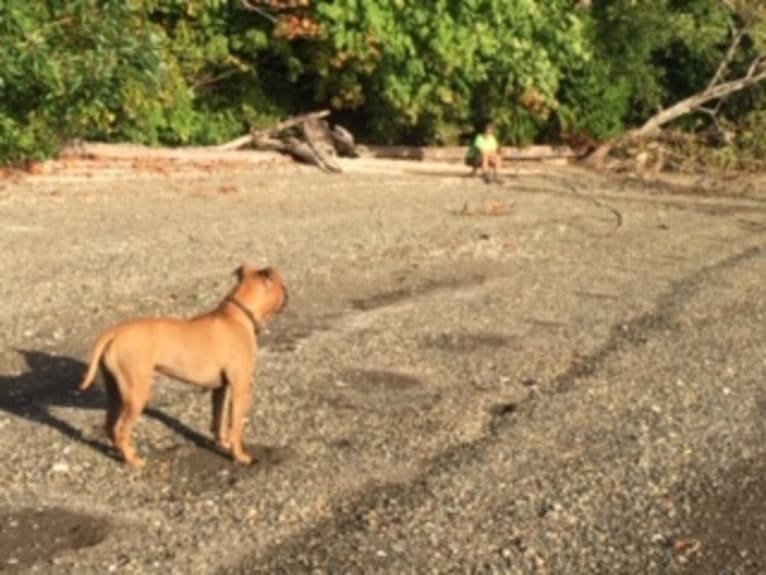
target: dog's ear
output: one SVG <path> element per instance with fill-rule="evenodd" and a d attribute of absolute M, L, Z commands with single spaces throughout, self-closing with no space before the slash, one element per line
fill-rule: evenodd
<path fill-rule="evenodd" d="M 258 275 L 266 282 L 264 283 L 270 284 L 273 280 L 274 275 L 274 271 L 271 267 L 267 267 L 258 270 Z"/>
<path fill-rule="evenodd" d="M 233 274 L 237 279 L 237 280 L 241 282 L 247 273 L 250 269 L 248 265 L 247 264 L 243 264 L 238 267 L 238 268 L 234 270 Z"/>

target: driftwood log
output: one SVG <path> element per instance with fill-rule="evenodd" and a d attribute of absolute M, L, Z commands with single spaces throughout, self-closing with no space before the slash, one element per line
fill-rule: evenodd
<path fill-rule="evenodd" d="M 332 130 L 324 119 L 331 113 L 328 109 L 288 118 L 264 129 L 253 130 L 248 134 L 219 146 L 220 150 L 232 150 L 248 147 L 264 150 L 270 150 L 288 154 L 299 161 L 317 166 L 325 172 L 342 172 L 341 168 L 336 160 L 337 156 L 358 157 L 353 137 L 349 131 L 340 126 L 335 126 Z"/>
<path fill-rule="evenodd" d="M 316 158 L 317 165 L 324 170 L 330 172 L 341 172 L 342 170 L 335 159 L 337 155 L 330 129 L 328 125 L 325 121 L 318 118 L 311 118 L 301 123 L 302 133 L 306 142 Z"/>
<path fill-rule="evenodd" d="M 336 150 L 341 157 L 347 157 L 356 158 L 360 155 L 356 147 L 353 135 L 346 129 L 339 125 L 335 125 L 332 130 L 331 135 Z"/>

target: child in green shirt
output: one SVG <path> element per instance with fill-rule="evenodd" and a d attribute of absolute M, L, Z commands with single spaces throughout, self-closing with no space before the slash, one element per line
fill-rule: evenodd
<path fill-rule="evenodd" d="M 494 134 L 494 127 L 492 123 L 488 123 L 485 127 L 484 131 L 476 136 L 472 145 L 469 149 L 465 162 L 473 168 L 473 174 L 479 168 L 481 168 L 484 179 L 487 183 L 493 181 L 499 181 L 498 173 L 502 165 L 502 161 L 498 142 Z"/>

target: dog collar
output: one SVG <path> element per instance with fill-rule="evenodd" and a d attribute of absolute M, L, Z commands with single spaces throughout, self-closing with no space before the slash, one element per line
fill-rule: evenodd
<path fill-rule="evenodd" d="M 261 321 L 256 318 L 255 314 L 249 309 L 234 297 L 227 297 L 226 301 L 230 302 L 244 313 L 253 325 L 254 332 L 257 336 L 263 329 L 263 325 Z"/>

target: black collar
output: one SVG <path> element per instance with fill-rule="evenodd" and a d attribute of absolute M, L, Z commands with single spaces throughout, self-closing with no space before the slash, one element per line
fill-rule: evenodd
<path fill-rule="evenodd" d="M 254 333 L 257 335 L 262 331 L 264 327 L 261 321 L 255 316 L 253 312 L 232 296 L 228 296 L 225 301 L 233 304 L 244 313 L 253 325 Z"/>

